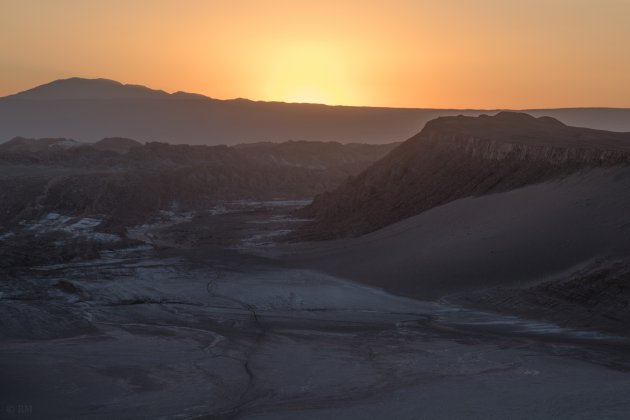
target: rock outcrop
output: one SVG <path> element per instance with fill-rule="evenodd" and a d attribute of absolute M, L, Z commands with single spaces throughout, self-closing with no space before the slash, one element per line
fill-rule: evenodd
<path fill-rule="evenodd" d="M 630 162 L 630 133 L 618 133 L 567 126 L 551 117 L 535 118 L 524 113 L 501 112 L 495 116 L 465 117 L 443 117 L 429 122 L 420 133 L 403 143 L 384 158 L 333 191 L 319 195 L 310 206 L 301 211 L 303 215 L 314 218 L 314 222 L 304 227 L 297 235 L 307 239 L 324 239 L 365 234 L 432 208 L 460 198 L 505 191 L 555 178 L 589 168 L 604 166 L 624 165 Z"/>

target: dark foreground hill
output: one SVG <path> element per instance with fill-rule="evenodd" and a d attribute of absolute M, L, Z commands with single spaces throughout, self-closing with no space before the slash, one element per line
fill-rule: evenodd
<path fill-rule="evenodd" d="M 243 99 L 221 100 L 183 92 L 170 93 L 135 85 L 125 85 L 111 80 L 71 78 L 52 82 L 14 95 L 0 98 L 0 142 L 17 136 L 32 137 L 63 137 L 76 139 L 83 142 L 94 142 L 105 137 L 126 137 L 144 142 L 157 141 L 175 143 L 217 145 L 269 141 L 303 140 L 372 143 L 386 143 L 403 140 L 414 134 L 427 122 L 437 117 L 461 114 L 475 116 L 485 112 L 477 110 L 391 108 L 335 106 L 273 102 L 257 102 Z M 551 115 L 568 124 L 618 131 L 630 131 L 630 109 L 583 108 L 576 109 L 532 110 L 532 115 Z"/>

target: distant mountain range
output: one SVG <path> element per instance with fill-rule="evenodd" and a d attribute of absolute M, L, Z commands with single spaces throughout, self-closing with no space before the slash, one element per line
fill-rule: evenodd
<path fill-rule="evenodd" d="M 437 117 L 459 115 L 475 116 L 493 111 L 471 110 L 360 107 L 272 102 L 257 102 L 244 99 L 220 100 L 185 92 L 170 93 L 137 85 L 126 85 L 112 80 L 72 78 L 52 82 L 23 92 L 0 98 L 0 143 L 18 136 L 30 138 L 70 138 L 84 142 L 93 142 L 106 137 L 132 138 L 142 142 L 157 141 L 179 144 L 202 144 L 209 145 L 272 141 L 298 140 L 373 143 L 387 143 L 404 140 L 416 133 L 429 121 Z M 549 115 L 569 125 L 619 131 L 630 131 L 630 109 L 596 108 L 527 110 L 533 116 Z"/>
<path fill-rule="evenodd" d="M 62 153 L 71 149 L 80 148 L 89 148 L 101 151 L 109 151 L 124 154 L 137 147 L 142 147 L 142 143 L 126 138 L 106 138 L 94 143 L 82 143 L 72 139 L 62 138 L 40 138 L 36 139 L 32 138 L 16 137 L 8 141 L 0 144 L 0 160 L 5 160 L 11 157 L 34 158 L 40 159 L 46 155 Z"/>

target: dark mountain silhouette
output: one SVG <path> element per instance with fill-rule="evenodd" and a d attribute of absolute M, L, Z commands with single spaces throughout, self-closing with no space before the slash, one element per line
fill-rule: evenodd
<path fill-rule="evenodd" d="M 415 133 L 427 122 L 437 117 L 461 114 L 475 116 L 484 112 L 478 110 L 418 109 L 336 106 L 274 102 L 256 102 L 243 99 L 219 100 L 196 94 L 181 92 L 171 94 L 137 85 L 125 85 L 111 80 L 71 78 L 52 82 L 14 95 L 0 98 L 0 142 L 17 136 L 32 137 L 64 137 L 86 142 L 94 142 L 105 137 L 123 137 L 136 139 L 142 142 L 157 141 L 179 144 L 231 144 L 268 141 L 302 140 L 371 143 L 389 143 L 407 138 Z M 560 119 L 566 124 L 621 131 L 630 131 L 630 109 L 559 109 L 555 110 L 533 110 L 532 115 L 549 115 Z"/>
<path fill-rule="evenodd" d="M 150 89 L 144 86 L 124 84 L 112 80 L 102 79 L 69 78 L 55 81 L 6 97 L 34 100 L 55 100 L 98 99 L 164 98 L 170 95 L 163 91 Z"/>
<path fill-rule="evenodd" d="M 312 205 L 303 211 L 306 215 L 317 218 L 315 222 L 303 229 L 303 234 L 307 237 L 320 239 L 364 234 L 460 198 L 505 191 L 572 173 L 588 168 L 630 163 L 630 133 L 618 133 L 567 126 L 551 117 L 536 118 L 524 113 L 502 112 L 493 117 L 485 115 L 478 117 L 443 117 L 429 122 L 421 132 L 408 140 L 358 176 L 347 181 L 336 190 L 316 197 Z"/>

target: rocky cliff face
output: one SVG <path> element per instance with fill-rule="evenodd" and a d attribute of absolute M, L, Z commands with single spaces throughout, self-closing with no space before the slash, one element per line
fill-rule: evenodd
<path fill-rule="evenodd" d="M 479 158 L 490 161 L 512 160 L 519 161 L 538 161 L 558 165 L 571 162 L 592 165 L 597 165 L 604 162 L 610 164 L 625 163 L 630 160 L 630 152 L 623 150 L 604 150 L 585 147 L 581 148 L 546 145 L 533 145 L 499 141 L 464 135 L 442 136 L 438 134 L 435 139 L 434 147 L 439 147 L 454 153 L 462 153 L 471 158 Z"/>
<path fill-rule="evenodd" d="M 302 238 L 323 239 L 364 234 L 405 218 L 460 198 L 504 191 L 558 177 L 593 167 L 626 164 L 630 161 L 630 133 L 617 133 L 566 126 L 553 118 L 546 117 L 536 118 L 520 113 L 504 112 L 492 117 L 444 117 L 429 122 L 422 132 L 405 142 L 382 159 L 332 192 L 320 195 L 301 213 L 316 220 L 298 233 Z"/>

